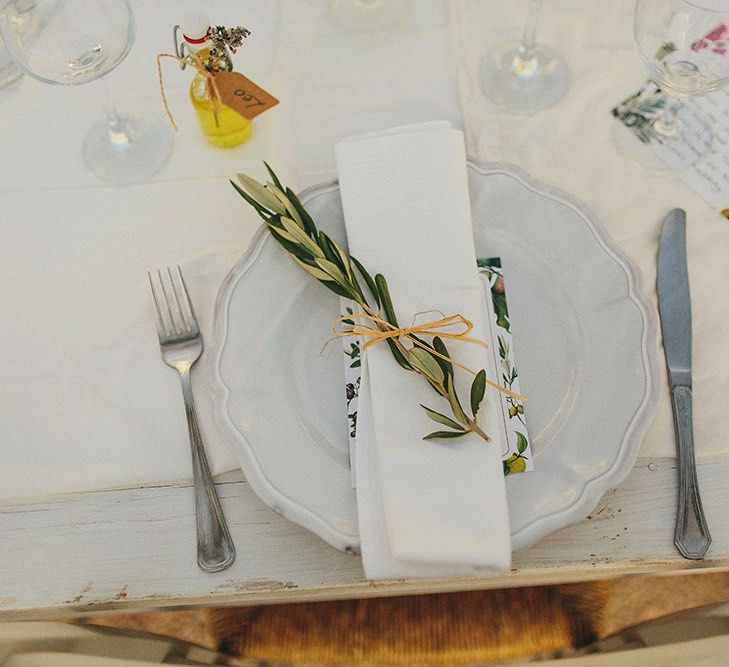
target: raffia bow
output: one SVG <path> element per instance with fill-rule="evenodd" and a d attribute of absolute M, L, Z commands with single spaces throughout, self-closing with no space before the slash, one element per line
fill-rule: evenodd
<path fill-rule="evenodd" d="M 417 336 L 433 336 L 477 344 L 483 347 L 488 347 L 485 342 L 470 335 L 474 327 L 472 322 L 460 314 L 453 315 L 407 327 L 398 327 L 372 313 L 358 312 L 337 318 L 332 324 L 332 331 L 337 336 L 355 336 L 364 340 L 363 350 L 388 340 L 405 338 L 414 345 L 427 350 L 429 354 L 449 362 L 475 376 L 477 372 L 441 353 L 419 340 Z M 507 395 L 525 403 L 526 397 L 487 379 L 486 379 L 488 385 Z M 341 329 L 340 324 L 348 324 L 348 329 Z M 459 325 L 463 327 L 458 331 L 452 330 Z M 375 326 L 361 323 L 365 322 Z"/>

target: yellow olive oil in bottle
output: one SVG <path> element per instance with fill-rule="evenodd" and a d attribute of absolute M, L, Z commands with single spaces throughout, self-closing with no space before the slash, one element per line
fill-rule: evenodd
<path fill-rule="evenodd" d="M 251 121 L 217 99 L 205 76 L 198 72 L 191 83 L 189 95 L 205 138 L 213 145 L 222 148 L 231 148 L 241 144 L 250 138 L 253 125 Z M 184 29 L 183 36 L 189 52 L 196 54 L 204 62 L 208 61 L 212 44 L 209 38 L 210 32 L 210 23 L 202 16 L 195 16 Z"/>

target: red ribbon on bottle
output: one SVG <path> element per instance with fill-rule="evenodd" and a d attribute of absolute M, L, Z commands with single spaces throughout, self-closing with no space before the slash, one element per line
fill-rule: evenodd
<path fill-rule="evenodd" d="M 183 38 L 189 43 L 195 45 L 201 44 L 205 42 L 210 38 L 211 34 L 211 28 L 209 27 L 207 31 L 203 37 L 198 39 L 191 38 L 183 33 Z"/>

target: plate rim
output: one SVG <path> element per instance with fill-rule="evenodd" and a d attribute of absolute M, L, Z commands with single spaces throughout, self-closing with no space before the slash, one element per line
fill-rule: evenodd
<path fill-rule="evenodd" d="M 643 399 L 626 429 L 625 435 L 611 465 L 601 474 L 582 485 L 574 501 L 566 508 L 535 518 L 511 536 L 513 551 L 527 547 L 555 531 L 585 518 L 597 505 L 604 494 L 622 482 L 634 467 L 643 439 L 657 412 L 660 387 L 660 369 L 658 349 L 658 315 L 645 294 L 642 274 L 636 262 L 617 245 L 602 222 L 587 204 L 565 191 L 540 181 L 514 165 L 501 162 L 482 163 L 468 158 L 468 167 L 481 175 L 503 174 L 514 179 L 534 193 L 562 203 L 572 209 L 592 231 L 599 245 L 625 273 L 628 283 L 627 295 L 637 306 L 643 318 L 641 349 L 646 386 Z M 227 409 L 230 392 L 220 373 L 220 362 L 227 337 L 228 307 L 235 285 L 253 264 L 270 236 L 263 222 L 258 228 L 245 251 L 223 280 L 215 302 L 213 340 L 211 346 L 213 354 L 209 355 L 208 376 L 212 377 L 213 417 L 218 433 L 241 464 L 245 478 L 262 501 L 279 514 L 309 530 L 339 550 L 358 552 L 359 536 L 337 528 L 319 514 L 300 505 L 277 488 L 267 479 L 257 460 L 253 448 L 241 432 L 232 424 Z M 307 187 L 298 195 L 302 202 L 337 187 L 338 180 Z M 228 444 L 232 438 L 239 447 Z"/>

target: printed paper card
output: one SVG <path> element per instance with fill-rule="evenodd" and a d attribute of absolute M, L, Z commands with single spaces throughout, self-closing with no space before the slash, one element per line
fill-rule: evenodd
<path fill-rule="evenodd" d="M 678 176 L 723 215 L 729 219 L 729 89 L 725 88 L 711 94 L 685 100 L 679 109 L 677 115 L 684 141 L 665 140 L 653 130 L 653 123 L 663 112 L 670 101 L 655 83 L 649 81 L 635 93 L 618 104 L 611 112 L 641 142 L 650 148 L 658 158 L 679 171 Z M 691 45 L 691 60 L 709 68 L 714 60 L 729 57 L 729 27 L 721 23 Z M 687 54 L 676 50 L 668 35 L 667 41 L 655 57 L 668 63 L 677 58 L 687 59 Z M 697 155 L 710 146 L 709 152 L 697 159 Z"/>

